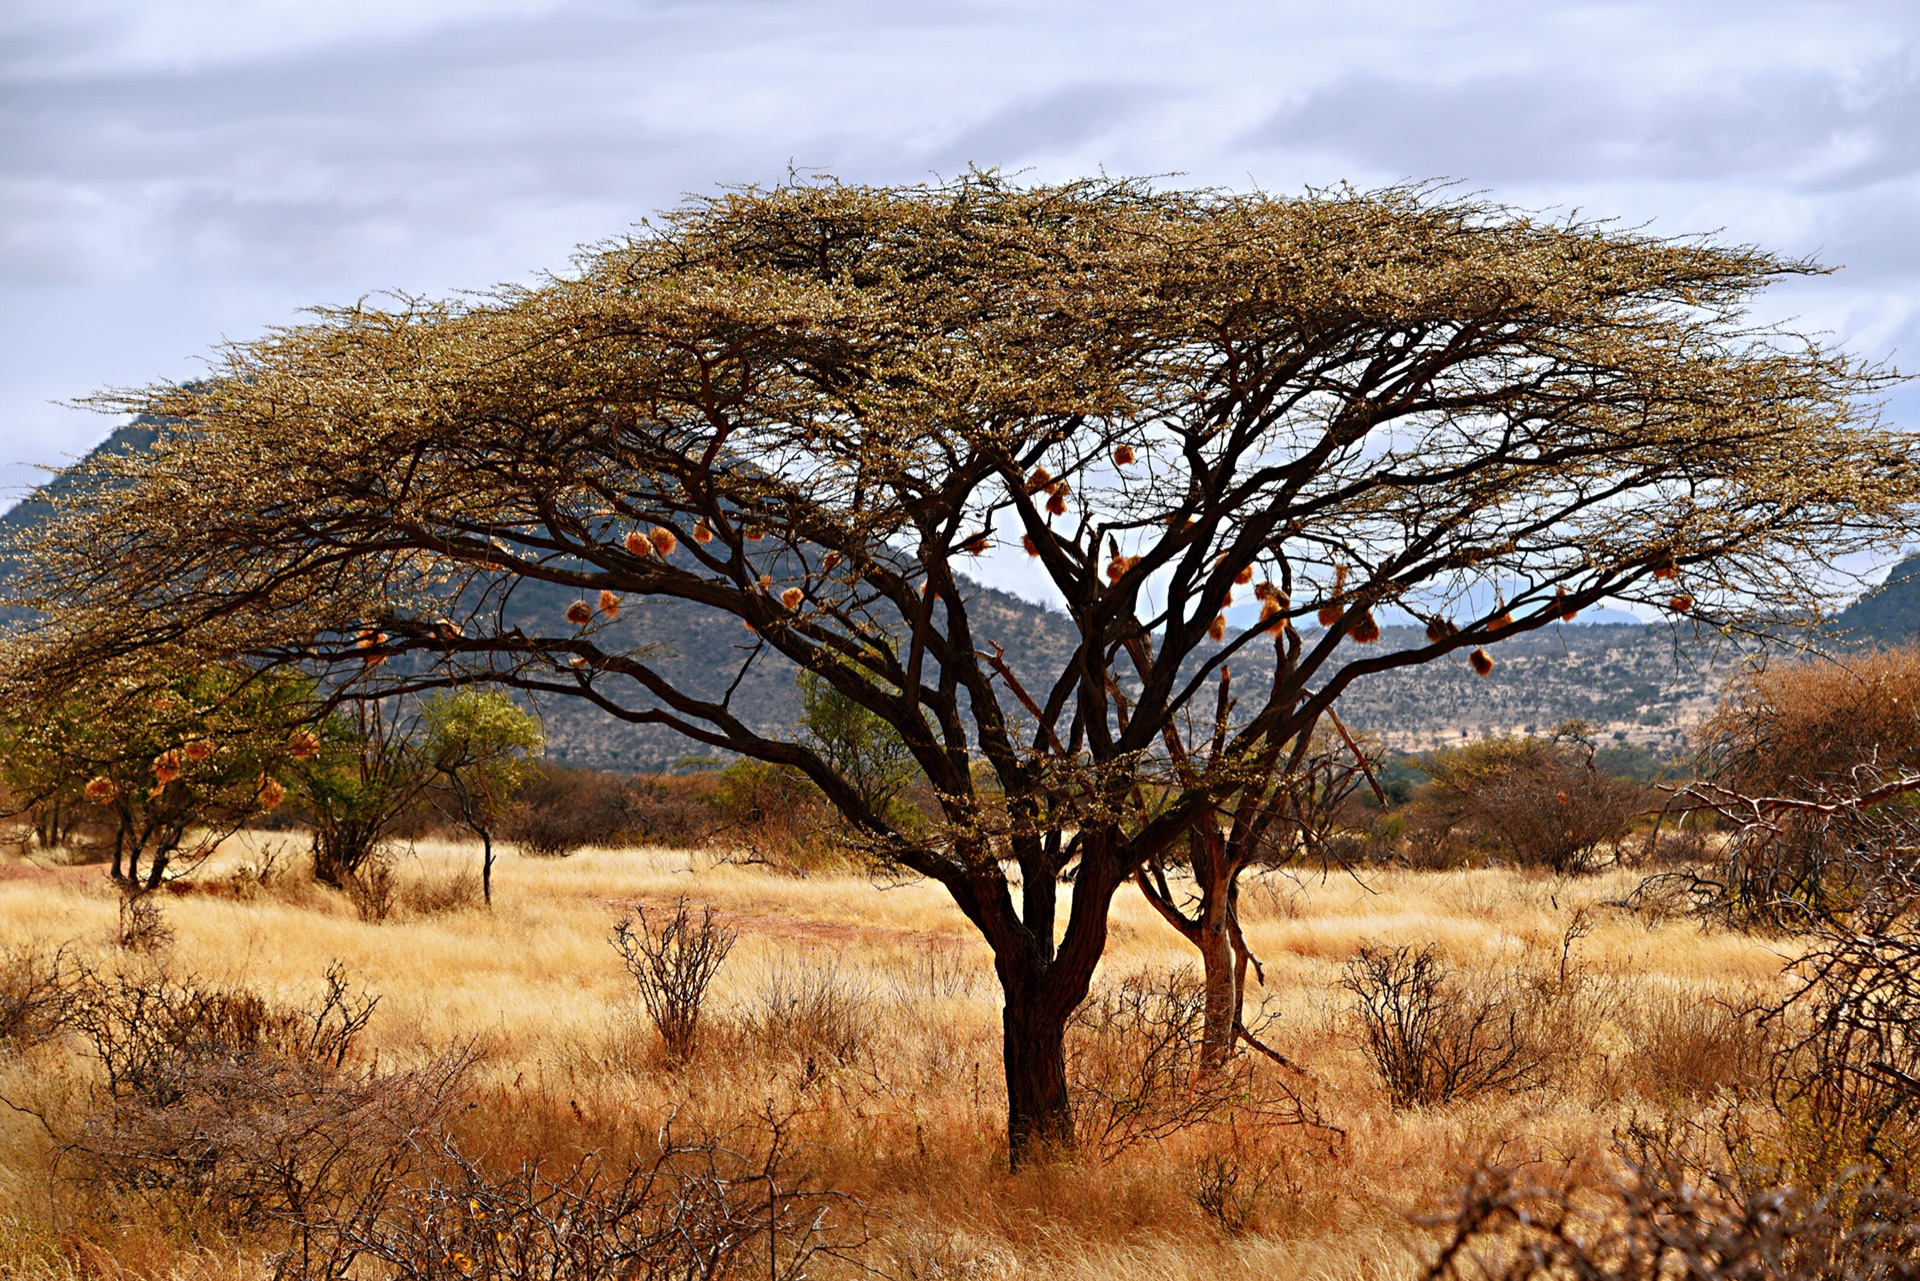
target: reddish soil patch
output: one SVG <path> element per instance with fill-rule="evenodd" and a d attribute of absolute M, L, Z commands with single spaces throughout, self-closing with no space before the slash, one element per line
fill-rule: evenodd
<path fill-rule="evenodd" d="M 843 944 L 852 943 L 930 947 L 952 947 L 963 941 L 964 936 L 938 933 L 877 924 L 830 921 L 766 912 L 737 912 L 715 909 L 713 915 L 717 922 L 743 933 L 813 944 Z M 632 899 L 609 898 L 601 900 L 622 912 L 639 909 L 651 914 L 673 911 L 673 900 L 642 898 Z"/>
<path fill-rule="evenodd" d="M 30 862 L 9 860 L 0 863 L 0 882 L 17 881 L 37 881 L 50 884 L 81 885 L 97 881 L 104 889 L 108 883 L 103 865 L 78 864 L 74 865 L 41 865 Z"/>

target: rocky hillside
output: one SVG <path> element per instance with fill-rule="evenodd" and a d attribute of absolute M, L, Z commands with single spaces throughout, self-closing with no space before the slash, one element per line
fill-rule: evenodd
<path fill-rule="evenodd" d="M 1584 719 L 1606 739 L 1666 749 L 1679 746 L 1747 654 L 1730 642 L 1661 625 L 1603 623 L 1556 626 L 1508 641 L 1495 649 L 1496 668 L 1488 678 L 1476 677 L 1462 658 L 1371 678 L 1354 685 L 1341 703 L 1342 718 L 1400 750 L 1417 750 L 1484 734 L 1548 729 L 1572 718 Z M 682 602 L 634 603 L 612 627 L 608 639 L 625 648 L 649 650 L 668 674 L 702 697 L 720 698 L 732 685 L 731 705 L 753 727 L 768 733 L 791 726 L 798 711 L 790 666 L 774 655 L 753 655 L 752 638 L 733 620 Z M 555 698 L 539 706 L 549 729 L 552 756 L 571 763 L 632 770 L 666 769 L 708 752 L 661 727 L 628 725 L 574 699 Z M 972 602 L 978 636 L 1003 645 L 1016 672 L 1057 672 L 1072 644 L 1071 624 L 1064 615 L 981 585 Z M 1853 639 L 1884 643 L 1920 637 L 1920 556 L 1898 565 L 1884 585 L 1862 597 L 1838 619 Z M 559 619 L 572 595 L 557 587 L 530 585 L 515 593 L 515 610 L 532 620 Z M 48 514 L 44 495 L 56 493 L 63 480 L 57 476 L 45 489 L 0 518 L 0 531 L 21 531 Z M 101 450 L 139 450 L 153 440 L 153 426 L 135 422 L 115 433 Z M 1252 655 L 1236 665 L 1239 679 L 1258 681 L 1260 660 Z M 1413 643 L 1411 631 L 1388 627 L 1383 643 Z"/>
<path fill-rule="evenodd" d="M 1880 585 L 1864 594 L 1835 619 L 1836 630 L 1850 641 L 1881 645 L 1911 644 L 1920 639 L 1920 556 L 1913 556 L 1895 565 Z"/>

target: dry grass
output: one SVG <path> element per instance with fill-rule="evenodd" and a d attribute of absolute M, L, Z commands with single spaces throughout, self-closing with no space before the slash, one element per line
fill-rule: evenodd
<path fill-rule="evenodd" d="M 453 885 L 478 858 L 472 848 L 429 844 L 399 863 L 400 907 L 386 923 L 365 923 L 346 900 L 290 878 L 231 876 L 280 837 L 243 837 L 199 875 L 200 890 L 166 900 L 173 968 L 292 1001 L 307 996 L 335 961 L 382 999 L 362 1042 L 391 1063 L 417 1062 L 470 1038 L 486 1055 L 468 1131 L 495 1153 L 619 1153 L 675 1109 L 719 1127 L 772 1103 L 794 1111 L 814 1179 L 857 1196 L 874 1215 L 870 1263 L 897 1277 L 1400 1277 L 1417 1275 L 1431 1247 L 1407 1216 L 1432 1204 L 1481 1156 L 1562 1158 L 1603 1149 L 1612 1129 L 1635 1115 L 1704 1113 L 1754 1056 L 1724 1012 L 1777 984 L 1783 943 L 1671 921 L 1651 923 L 1602 905 L 1633 888 L 1628 872 L 1565 880 L 1506 871 L 1388 872 L 1267 882 L 1245 897 L 1250 942 L 1266 964 L 1267 1040 L 1314 1073 L 1321 1112 L 1345 1134 L 1211 1122 L 1103 1165 L 1082 1159 L 1009 1176 L 1005 1163 L 996 992 L 985 948 L 935 887 L 919 883 L 884 890 L 854 874 L 791 879 L 682 852 L 589 850 L 567 860 L 506 859 L 497 870 L 493 911 L 432 888 Z M 1394 1111 L 1360 1049 L 1340 975 L 1363 944 L 1433 944 L 1464 983 L 1561 973 L 1567 927 L 1583 910 L 1593 927 L 1572 945 L 1564 1067 L 1548 1084 L 1425 1110 Z M 243 1243 L 190 1243 L 62 1196 L 49 1179 L 50 1143 L 32 1120 L 0 1110 L 0 1276 L 103 1275 L 107 1255 L 143 1276 L 253 1275 Z M 699 1049 L 684 1065 L 666 1062 L 608 932 L 635 904 L 668 905 L 684 895 L 740 934 L 715 983 Z M 98 868 L 45 868 L 0 862 L 0 938 L 61 943 L 99 964 L 132 964 L 115 950 L 116 901 Z M 1119 901 L 1103 981 L 1190 963 L 1187 947 L 1130 893 Z M 46 1046 L 0 1061 L 0 1095 L 43 1102 L 78 1088 L 72 1049 Z M 1230 1148 L 1244 1175 L 1229 1222 L 1199 1204 Z"/>

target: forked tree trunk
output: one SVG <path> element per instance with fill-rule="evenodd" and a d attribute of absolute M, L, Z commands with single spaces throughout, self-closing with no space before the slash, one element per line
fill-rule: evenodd
<path fill-rule="evenodd" d="M 1151 904 L 1200 953 L 1203 985 L 1202 1066 L 1212 1070 L 1225 1064 L 1233 1054 L 1241 1018 L 1247 957 L 1235 931 L 1234 908 L 1239 870 L 1230 859 L 1223 836 L 1216 830 L 1200 829 L 1190 835 L 1189 860 L 1200 902 L 1190 918 L 1176 903 L 1163 878 L 1144 870 L 1135 878 Z"/>
<path fill-rule="evenodd" d="M 1008 1098 L 1008 1139 L 1010 1164 L 1017 1170 L 1027 1159 L 1070 1148 L 1074 1137 L 1064 1055 L 1064 1032 L 1071 1008 L 1062 1010 L 1038 995 L 1008 993 L 1003 1012 L 1003 1060 Z"/>
<path fill-rule="evenodd" d="M 1232 1056 L 1242 1005 L 1241 978 L 1244 970 L 1233 946 L 1225 891 L 1215 886 L 1213 892 L 1203 894 L 1199 927 L 1194 941 L 1201 955 L 1204 999 L 1202 1039 L 1202 1062 L 1209 1068 L 1218 1068 Z"/>
<path fill-rule="evenodd" d="M 315 880 L 337 889 L 345 889 L 368 859 L 378 843 L 379 833 L 375 825 L 357 820 L 349 820 L 315 827 L 312 846 Z"/>
<path fill-rule="evenodd" d="M 344 889 L 349 874 L 340 864 L 329 842 L 324 841 L 316 834 L 312 847 L 314 879 L 318 882 L 336 889 Z"/>

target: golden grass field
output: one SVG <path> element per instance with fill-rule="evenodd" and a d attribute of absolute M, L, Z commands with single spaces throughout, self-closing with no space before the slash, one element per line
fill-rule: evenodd
<path fill-rule="evenodd" d="M 984 945 L 931 884 L 883 887 L 856 873 L 792 877 L 683 852 L 595 850 L 562 860 L 502 859 L 493 905 L 363 923 L 344 899 L 293 879 L 247 900 L 203 890 L 167 898 L 171 968 L 297 1001 L 335 961 L 381 999 L 364 1042 L 386 1062 L 412 1061 L 469 1038 L 482 1048 L 486 1101 L 464 1123 L 510 1150 L 564 1157 L 652 1133 L 670 1108 L 720 1127 L 767 1104 L 793 1112 L 813 1179 L 859 1198 L 873 1235 L 865 1261 L 887 1275 L 920 1278 L 1392 1278 L 1418 1276 L 1431 1253 L 1431 1229 L 1419 1225 L 1477 1159 L 1562 1161 L 1600 1150 L 1629 1117 L 1706 1109 L 1751 1056 L 1722 1013 L 1780 982 L 1784 945 L 1679 919 L 1650 921 L 1605 905 L 1640 879 L 1626 871 L 1568 880 L 1506 870 L 1272 876 L 1252 881 L 1244 898 L 1250 942 L 1266 963 L 1267 1041 L 1308 1069 L 1327 1130 L 1214 1121 L 1102 1162 L 1083 1156 L 1009 1174 L 1006 1161 L 997 995 Z M 1436 943 L 1468 980 L 1560 972 L 1566 929 L 1582 909 L 1593 926 L 1565 958 L 1581 981 L 1558 1019 L 1559 1065 L 1545 1083 L 1435 1108 L 1394 1111 L 1359 1048 L 1341 969 L 1364 943 Z M 108 1205 L 65 1197 L 50 1177 L 50 1142 L 33 1119 L 0 1108 L 0 1275 L 251 1276 L 246 1242 L 185 1242 Z M 740 938 L 714 986 L 700 1052 L 685 1066 L 666 1068 L 608 933 L 625 910 L 681 897 L 712 907 Z M 66 943 L 101 966 L 137 964 L 113 947 L 117 899 L 102 870 L 0 855 L 0 940 Z M 1121 897 L 1099 984 L 1188 964 L 1187 948 L 1129 888 Z M 1194 1189 L 1209 1152 L 1234 1144 L 1262 1174 L 1232 1231 L 1200 1208 Z M 0 1060 L 0 1095 L 44 1107 L 83 1067 L 69 1045 Z M 472 847 L 426 842 L 398 863 L 403 881 L 446 881 L 476 860 Z M 246 835 L 231 842 L 194 880 L 217 888 L 265 842 L 296 850 L 299 837 Z M 776 994 L 797 994 L 827 1032 L 767 1015 Z"/>

